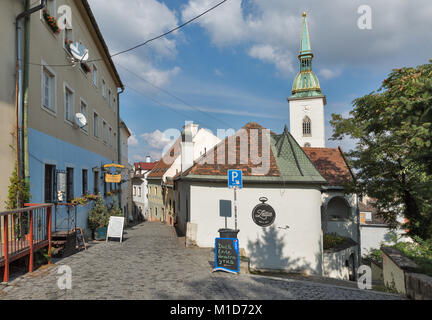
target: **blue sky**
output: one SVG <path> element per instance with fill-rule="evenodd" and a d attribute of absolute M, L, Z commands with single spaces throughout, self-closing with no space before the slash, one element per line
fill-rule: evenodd
<path fill-rule="evenodd" d="M 432 2 L 428 0 L 404 1 L 400 0 L 362 1 L 330 0 L 326 1 L 298 0 L 230 0 L 204 17 L 171 35 L 132 52 L 113 58 L 127 90 L 121 95 L 121 116 L 134 134 L 129 141 L 129 162 L 144 160 L 146 154 L 157 158 L 168 141 L 160 134 L 169 128 L 181 129 L 185 121 L 191 120 L 211 130 L 232 128 L 238 129 L 249 122 L 254 121 L 276 132 L 281 132 L 285 124 L 289 124 L 289 110 L 286 98 L 290 95 L 293 80 L 299 68 L 297 57 L 300 45 L 301 13 L 307 11 L 312 50 L 314 54 L 313 69 L 318 76 L 328 103 L 325 110 L 327 136 L 331 136 L 331 128 L 328 123 L 332 113 L 349 114 L 352 100 L 379 88 L 382 81 L 393 68 L 423 64 L 432 58 L 431 30 Z M 166 31 L 215 5 L 220 0 L 89 0 L 111 53 L 128 48 Z M 360 30 L 356 22 L 361 15 L 357 12 L 359 5 L 368 4 L 372 10 L 372 30 Z M 353 146 L 351 141 L 334 142 L 328 141 L 327 146 L 334 147 L 341 144 L 346 150 Z M 153 86 L 166 90 L 169 95 Z"/>

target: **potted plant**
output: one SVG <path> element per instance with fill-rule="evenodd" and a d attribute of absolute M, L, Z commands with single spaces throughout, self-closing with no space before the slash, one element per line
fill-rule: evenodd
<path fill-rule="evenodd" d="M 103 234 L 106 234 L 106 229 L 108 225 L 109 221 L 109 216 L 108 209 L 104 202 L 103 198 L 99 194 L 95 202 L 93 208 L 89 211 L 88 223 L 89 227 L 92 231 L 94 239 L 99 240 L 101 239 Z M 99 237 L 95 237 L 96 234 Z"/>
<path fill-rule="evenodd" d="M 43 12 L 43 16 L 48 25 L 55 34 L 59 34 L 60 32 L 60 27 L 58 26 L 57 19 L 54 17 L 48 14 L 48 13 L 45 9 Z"/>

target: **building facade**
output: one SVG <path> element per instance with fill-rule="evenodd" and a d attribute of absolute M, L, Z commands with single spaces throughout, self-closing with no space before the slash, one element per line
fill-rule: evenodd
<path fill-rule="evenodd" d="M 195 160 L 204 155 L 221 140 L 210 131 L 204 128 L 199 128 L 198 124 L 189 123 L 184 126 L 181 135 L 148 175 L 149 187 L 149 221 L 159 221 L 174 225 L 176 221 L 175 202 L 176 200 L 173 193 L 173 178 L 193 165 Z"/>
<path fill-rule="evenodd" d="M 134 164 L 134 173 L 132 179 L 133 193 L 133 214 L 135 218 L 144 220 L 148 218 L 148 214 L 149 190 L 147 178 L 152 169 L 153 169 L 158 162 L 151 162 L 151 158 L 149 156 L 146 158 L 146 162 L 138 162 Z"/>
<path fill-rule="evenodd" d="M 24 83 L 23 88 L 23 131 L 22 164 L 25 177 L 30 183 L 31 203 L 69 202 L 76 198 L 91 193 L 106 193 L 117 188 L 114 184 L 104 184 L 103 164 L 119 163 L 119 91 L 123 85 L 112 61 L 105 42 L 87 1 L 48 0 L 45 7 L 29 15 L 23 31 L 22 43 L 25 60 L 29 62 L 23 64 Z M 71 24 L 61 31 L 57 24 L 50 22 L 49 17 L 59 17 L 58 8 L 64 4 L 70 7 L 72 14 Z M 72 63 L 73 58 L 69 44 L 78 41 L 88 49 L 90 58 L 87 63 Z M 0 12 L 7 12 L 8 24 L 26 8 L 16 5 L 17 1 L 2 1 Z M 15 74 L 11 73 L 16 62 L 10 58 L 5 63 L 9 77 L 4 83 L 8 86 L 15 85 Z M 87 207 L 78 207 L 77 226 L 87 229 Z M 62 221 L 66 211 L 64 206 L 56 206 L 57 222 Z M 82 114 L 86 120 L 84 127 L 75 121 L 75 114 Z M 65 188 L 65 194 L 60 199 L 58 193 L 63 183 Z M 17 34 L 13 31 L 4 33 L 1 37 Z M 2 105 L 2 109 L 9 113 L 10 106 Z M 9 51 L 14 52 L 15 45 L 10 45 Z M 14 121 L 8 118 L 9 129 Z M 14 162 L 9 156 L 4 162 Z M 3 190 L 6 179 L 1 180 Z M 65 181 L 59 179 L 60 175 L 65 176 Z M 5 148 L 3 140 L 1 148 Z M 29 7 L 31 2 L 25 2 Z M 2 62 L 1 68 L 5 67 Z"/>

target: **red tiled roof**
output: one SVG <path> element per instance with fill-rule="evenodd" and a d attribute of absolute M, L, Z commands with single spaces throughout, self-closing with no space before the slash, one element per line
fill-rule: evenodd
<path fill-rule="evenodd" d="M 185 176 L 189 174 L 200 175 L 219 175 L 226 176 L 228 170 L 233 169 L 243 170 L 243 176 L 252 176 L 252 168 L 257 167 L 262 167 L 261 163 L 257 164 L 253 164 L 251 158 L 251 151 L 258 155 L 259 158 L 262 154 L 262 150 L 261 143 L 252 143 L 251 145 L 251 140 L 250 129 L 260 129 L 258 136 L 259 142 L 261 142 L 262 132 L 265 128 L 254 122 L 252 122 L 245 125 L 242 129 L 245 129 L 248 135 L 248 142 L 249 146 L 248 157 L 248 164 L 241 164 L 240 157 L 240 139 L 237 139 L 236 144 L 236 148 L 232 150 L 228 149 L 229 142 L 229 138 L 226 138 L 206 154 L 198 160 L 196 164 L 185 172 L 177 174 L 174 179 L 181 175 Z M 270 151 L 270 168 L 266 176 L 280 176 L 279 170 L 277 166 L 276 161 L 271 150 Z M 218 164 L 218 150 L 223 149 L 223 145 L 225 148 L 225 158 L 222 162 L 222 164 Z M 235 153 L 236 160 L 234 164 L 229 164 L 229 154 L 233 155 Z M 257 148 L 259 150 L 253 150 L 253 148 Z M 211 158 L 213 154 L 213 160 Z"/>
<path fill-rule="evenodd" d="M 148 177 L 152 177 L 156 178 L 158 177 L 162 177 L 165 173 L 171 166 L 176 158 L 181 155 L 181 141 L 182 137 L 180 136 L 173 145 L 152 170 L 148 176 Z"/>
<path fill-rule="evenodd" d="M 144 162 L 140 162 L 134 163 L 135 169 L 136 170 L 138 170 L 140 168 L 142 170 L 151 170 L 155 167 L 158 162 L 159 161 L 157 161 L 150 163 Z"/>
<path fill-rule="evenodd" d="M 353 178 L 349 168 L 345 161 L 340 149 L 334 148 L 303 148 L 304 151 L 309 158 L 324 178 L 333 186 L 341 186 L 346 183 L 352 181 Z"/>

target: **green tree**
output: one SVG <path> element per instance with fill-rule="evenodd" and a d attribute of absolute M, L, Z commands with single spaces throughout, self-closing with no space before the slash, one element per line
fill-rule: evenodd
<path fill-rule="evenodd" d="M 377 199 L 375 204 L 381 216 L 392 226 L 396 226 L 396 216 L 402 213 L 408 221 L 404 226 L 409 229 L 409 234 L 418 236 L 423 239 L 432 239 L 432 91 L 432 58 L 431 63 L 412 68 L 394 69 L 378 90 L 353 101 L 353 109 L 347 118 L 333 113 L 331 123 L 334 129 L 332 140 L 338 140 L 348 137 L 356 141 L 356 148 L 347 154 L 351 164 L 355 171 L 357 177 L 356 181 L 347 186 L 348 191 L 365 194 Z"/>

